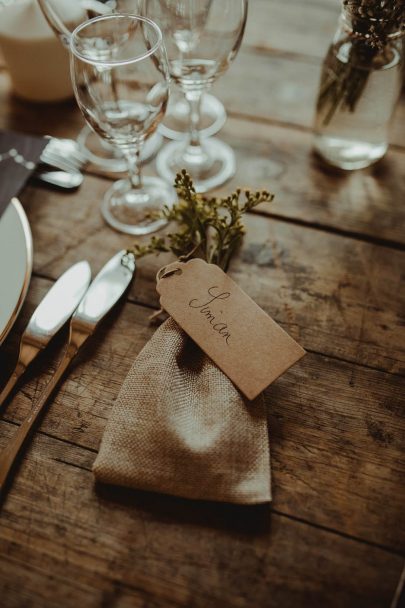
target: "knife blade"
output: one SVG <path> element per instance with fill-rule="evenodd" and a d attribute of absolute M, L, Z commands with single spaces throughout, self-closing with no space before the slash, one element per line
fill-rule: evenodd
<path fill-rule="evenodd" d="M 19 354 L 16 366 L 4 388 L 0 393 L 0 409 L 16 384 L 18 380 L 38 354 L 46 347 L 51 339 L 62 327 L 71 316 L 88 288 L 91 278 L 91 270 L 87 261 L 81 261 L 66 270 L 46 294 L 32 315 L 26 328 L 21 337 Z"/>
<path fill-rule="evenodd" d="M 69 340 L 61 360 L 54 374 L 44 389 L 39 398 L 4 450 L 0 453 L 0 494 L 2 493 L 9 474 L 18 455 L 32 429 L 35 422 L 39 417 L 52 393 L 68 367 L 70 363 L 86 340 L 92 335 L 101 319 L 111 310 L 126 290 L 134 275 L 136 267 L 134 255 L 126 253 L 124 250 L 117 253 L 102 269 L 96 277 L 81 301 L 71 320 Z"/>

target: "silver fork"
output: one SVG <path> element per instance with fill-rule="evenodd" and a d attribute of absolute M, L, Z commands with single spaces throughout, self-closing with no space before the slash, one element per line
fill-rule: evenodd
<path fill-rule="evenodd" d="M 80 145 L 77 141 L 71 139 L 63 138 L 55 138 L 51 137 L 48 145 L 49 149 L 57 152 L 70 154 L 80 162 L 84 164 L 89 161 L 88 160 L 85 154 L 84 154 Z"/>
<path fill-rule="evenodd" d="M 66 154 L 57 153 L 50 151 L 45 148 L 41 155 L 40 159 L 40 163 L 52 166 L 64 171 L 76 171 L 80 170 L 83 165 L 78 161 L 76 159 L 66 155 Z"/>
<path fill-rule="evenodd" d="M 77 171 L 83 168 L 87 161 L 78 144 L 72 140 L 58 140 L 52 137 L 43 151 L 40 158 L 41 162 L 58 168 L 65 171 Z"/>

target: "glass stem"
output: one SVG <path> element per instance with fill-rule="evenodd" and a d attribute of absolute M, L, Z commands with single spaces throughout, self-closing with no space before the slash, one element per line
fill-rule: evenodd
<path fill-rule="evenodd" d="M 189 142 L 189 146 L 201 148 L 201 144 L 199 127 L 200 121 L 202 91 L 187 91 L 185 95 L 190 107 Z"/>
<path fill-rule="evenodd" d="M 136 145 L 130 149 L 124 149 L 123 152 L 127 162 L 128 172 L 128 177 L 134 190 L 138 190 L 142 189 L 142 179 L 140 159 L 140 146 Z"/>

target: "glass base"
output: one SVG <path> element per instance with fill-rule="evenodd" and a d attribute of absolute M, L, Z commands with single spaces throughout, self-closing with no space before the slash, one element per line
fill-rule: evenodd
<path fill-rule="evenodd" d="M 189 132 L 189 119 L 190 113 L 189 104 L 180 90 L 174 89 L 170 95 L 168 107 L 162 123 L 159 126 L 159 132 L 167 138 L 175 140 L 184 140 Z M 223 105 L 215 96 L 206 93 L 202 95 L 201 103 L 200 126 L 200 137 L 206 138 L 216 134 L 224 125 L 227 117 L 225 109 Z"/>
<path fill-rule="evenodd" d="M 154 177 L 144 177 L 142 189 L 133 189 L 129 179 L 118 180 L 106 193 L 101 206 L 101 212 L 106 222 L 117 231 L 133 235 L 145 235 L 157 231 L 168 223 L 165 219 L 153 219 L 148 215 L 161 210 L 164 204 L 171 207 L 177 199 L 176 191 L 161 179 Z"/>
<path fill-rule="evenodd" d="M 366 168 L 381 159 L 386 153 L 388 146 L 386 142 L 377 143 L 373 143 L 323 135 L 316 135 L 314 145 L 315 149 L 320 156 L 330 164 L 341 169 L 348 170 L 354 170 Z"/>
<path fill-rule="evenodd" d="M 194 148 L 183 142 L 172 142 L 163 147 L 157 157 L 156 164 L 159 175 L 168 182 L 173 183 L 177 173 L 184 169 L 191 175 L 197 193 L 203 193 L 222 185 L 235 174 L 236 165 L 234 152 L 230 146 L 215 138 L 210 138 L 202 141 L 202 146 Z"/>
<path fill-rule="evenodd" d="M 127 172 L 127 162 L 118 149 L 113 148 L 111 145 L 101 139 L 90 127 L 86 125 L 79 134 L 77 141 L 81 147 L 83 152 L 88 160 L 97 167 L 105 171 L 112 172 Z M 142 147 L 140 157 L 141 163 L 145 163 L 155 156 L 162 144 L 163 136 L 156 132 L 146 139 Z"/>

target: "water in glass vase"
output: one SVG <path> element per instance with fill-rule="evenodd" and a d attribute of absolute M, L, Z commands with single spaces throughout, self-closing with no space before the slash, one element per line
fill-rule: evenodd
<path fill-rule="evenodd" d="M 388 147 L 388 132 L 389 124 L 400 90 L 402 78 L 400 54 L 397 49 L 392 47 L 381 56 L 373 61 L 371 68 L 350 62 L 350 43 L 343 43 L 337 51 L 331 49 L 325 61 L 321 81 L 315 125 L 315 149 L 329 163 L 342 169 L 351 170 L 365 168 L 383 157 Z M 355 103 L 350 107 L 349 87 L 357 87 L 355 94 Z"/>

